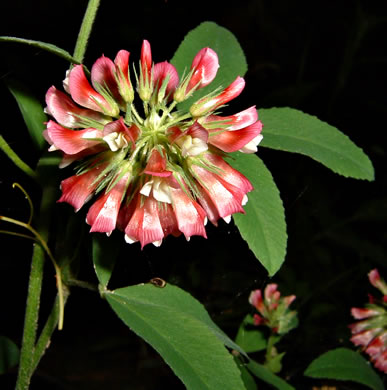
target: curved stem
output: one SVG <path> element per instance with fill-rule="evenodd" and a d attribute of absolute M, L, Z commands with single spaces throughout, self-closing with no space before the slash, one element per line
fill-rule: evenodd
<path fill-rule="evenodd" d="M 84 56 L 87 46 L 88 41 L 92 28 L 96 15 L 100 2 L 100 0 L 89 0 L 88 6 L 86 10 L 78 37 L 74 51 L 73 57 L 82 64 Z"/>
<path fill-rule="evenodd" d="M 16 166 L 29 176 L 35 180 L 37 180 L 37 174 L 25 163 L 19 157 L 8 144 L 2 136 L 0 134 L 0 148 L 12 161 Z"/>
<path fill-rule="evenodd" d="M 33 227 L 26 223 L 4 216 L 0 216 L 0 220 L 1 220 L 21 226 L 31 231 L 34 235 L 49 257 L 52 262 L 56 272 L 57 285 L 59 298 L 59 321 L 58 328 L 60 331 L 63 327 L 64 306 L 63 291 L 63 287 L 62 282 L 61 271 L 54 258 L 46 242 L 42 237 Z"/>

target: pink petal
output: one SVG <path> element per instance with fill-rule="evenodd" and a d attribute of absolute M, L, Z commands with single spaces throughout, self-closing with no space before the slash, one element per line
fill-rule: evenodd
<path fill-rule="evenodd" d="M 218 175 L 227 182 L 238 188 L 245 194 L 253 190 L 253 188 L 249 180 L 242 174 L 238 171 L 233 168 L 227 163 L 223 159 L 223 158 L 217 155 L 210 153 L 206 153 L 205 158 L 220 169 Z"/>
<path fill-rule="evenodd" d="M 105 136 L 109 134 L 114 132 L 119 133 L 124 133 L 125 135 L 126 140 L 134 146 L 135 143 L 138 136 L 138 128 L 134 125 L 132 125 L 130 129 L 126 126 L 124 121 L 122 117 L 119 117 L 121 118 L 115 121 L 111 122 L 110 122 L 104 126 L 103 132 L 103 136 Z"/>
<path fill-rule="evenodd" d="M 129 59 L 130 53 L 125 50 L 120 50 L 117 55 L 114 61 L 116 69 L 116 75 L 120 93 L 123 99 L 127 102 L 133 101 L 134 94 L 133 87 L 132 87 L 129 75 Z"/>
<path fill-rule="evenodd" d="M 70 71 L 69 82 L 69 89 L 73 100 L 77 103 L 84 107 L 90 108 L 95 111 L 102 112 L 108 115 L 114 116 L 118 115 L 119 111 L 117 107 L 113 107 L 108 103 L 104 97 L 93 89 L 85 76 L 84 71 L 82 65 L 77 65 Z"/>
<path fill-rule="evenodd" d="M 200 50 L 195 57 L 191 65 L 191 69 L 195 69 L 185 92 L 188 93 L 193 87 L 202 88 L 206 86 L 212 82 L 216 76 L 219 65 L 218 57 L 215 51 L 207 47 Z"/>
<path fill-rule="evenodd" d="M 153 82 L 155 88 L 160 89 L 163 83 L 165 78 L 169 75 L 170 78 L 167 85 L 166 92 L 166 96 L 170 96 L 175 90 L 179 83 L 179 77 L 176 68 L 171 64 L 166 61 L 161 63 L 157 63 L 154 67 L 153 72 Z"/>
<path fill-rule="evenodd" d="M 86 109 L 83 109 L 79 107 L 72 101 L 68 95 L 58 90 L 53 86 L 46 92 L 46 99 L 47 109 L 48 113 L 52 116 L 62 125 L 69 128 L 73 128 L 80 127 L 81 116 L 85 117 L 99 122 L 103 124 L 106 120 L 104 116 L 98 112 Z"/>
<path fill-rule="evenodd" d="M 258 118 L 258 114 L 254 105 L 252 107 L 233 115 L 225 117 L 212 115 L 206 118 L 205 123 L 210 123 L 216 121 L 221 121 L 227 125 L 227 130 L 233 131 L 235 130 L 239 130 L 248 126 L 256 122 Z"/>
<path fill-rule="evenodd" d="M 144 83 L 146 80 L 146 76 L 149 81 L 151 80 L 152 56 L 150 43 L 146 40 L 144 40 L 142 45 L 140 61 L 141 65 L 142 75 L 143 75 Z"/>
<path fill-rule="evenodd" d="M 83 150 L 78 153 L 74 154 L 68 154 L 64 153 L 62 160 L 59 165 L 59 168 L 64 168 L 71 164 L 72 162 L 80 160 L 87 156 L 94 155 L 95 155 L 106 149 L 105 144 L 101 143 L 97 145 Z"/>
<path fill-rule="evenodd" d="M 374 338 L 369 344 L 365 352 L 371 356 L 373 358 L 375 358 L 381 354 L 385 349 L 386 348 L 385 343 L 385 333 L 382 334 Z"/>
<path fill-rule="evenodd" d="M 274 299 L 277 300 L 277 291 L 278 285 L 273 283 L 270 283 L 272 284 L 268 284 L 265 288 L 264 293 L 265 300 L 270 301 Z M 279 299 L 279 296 L 278 297 Z"/>
<path fill-rule="evenodd" d="M 287 296 L 283 298 L 284 301 L 287 307 L 289 307 L 292 302 L 296 299 L 296 296 L 294 295 L 290 295 L 292 296 Z"/>
<path fill-rule="evenodd" d="M 204 223 L 206 215 L 205 212 L 198 203 L 191 199 L 187 195 L 176 181 L 171 176 L 168 183 L 170 187 L 170 193 L 172 198 L 172 202 L 179 230 L 184 234 L 187 240 L 194 235 L 198 235 L 207 238 Z"/>
<path fill-rule="evenodd" d="M 57 202 L 66 202 L 73 206 L 77 212 L 83 205 L 90 198 L 99 183 L 94 181 L 106 166 L 106 164 L 102 164 L 91 169 L 85 173 L 80 175 L 75 175 L 68 178 L 62 181 L 61 184 L 62 195 Z"/>
<path fill-rule="evenodd" d="M 129 174 L 125 174 L 113 188 L 107 193 L 105 192 L 91 207 L 88 212 L 86 219 L 87 223 L 91 225 L 90 232 L 99 232 L 110 233 L 115 229 L 117 218 L 122 200 L 128 185 Z"/>
<path fill-rule="evenodd" d="M 205 211 L 208 219 L 213 225 L 217 226 L 217 222 L 220 217 L 220 216 L 217 209 L 212 201 L 210 197 L 204 190 L 202 187 L 198 186 L 197 190 L 199 191 L 200 195 L 198 198 L 198 201 Z"/>
<path fill-rule="evenodd" d="M 265 308 L 264 304 L 261 290 L 257 289 L 257 290 L 252 291 L 249 297 L 249 303 L 255 307 L 261 314 L 263 314 L 265 310 Z"/>
<path fill-rule="evenodd" d="M 376 360 L 374 363 L 374 366 L 383 372 L 387 374 L 387 351 L 384 351 Z"/>
<path fill-rule="evenodd" d="M 264 324 L 267 321 L 264 318 L 257 314 L 254 314 L 254 318 L 253 316 L 254 321 L 254 325 L 256 325 L 256 326 Z"/>
<path fill-rule="evenodd" d="M 372 340 L 377 334 L 377 333 L 381 331 L 381 329 L 368 329 L 370 330 L 365 330 L 357 333 L 352 336 L 350 340 L 355 346 L 359 346 L 360 345 L 366 347 Z"/>
<path fill-rule="evenodd" d="M 196 121 L 195 122 L 191 127 L 190 125 L 189 129 L 183 134 L 185 135 L 189 135 L 193 138 L 198 138 L 207 143 L 209 138 L 207 130 Z"/>
<path fill-rule="evenodd" d="M 91 71 L 91 76 L 92 84 L 97 91 L 99 86 L 100 86 L 108 90 L 113 97 L 118 101 L 122 101 L 121 96 L 119 93 L 117 83 L 115 77 L 115 66 L 112 60 L 102 55 L 93 65 Z"/>
<path fill-rule="evenodd" d="M 174 235 L 175 236 L 179 236 L 181 233 L 178 228 L 178 226 L 175 214 L 171 205 L 169 204 L 163 204 L 163 206 L 158 209 L 160 221 L 164 234 L 165 238 L 166 237 L 170 234 Z"/>
<path fill-rule="evenodd" d="M 356 319 L 362 319 L 372 317 L 380 314 L 379 311 L 371 309 L 363 308 L 352 308 L 351 311 L 352 316 Z"/>
<path fill-rule="evenodd" d="M 164 233 L 160 221 L 158 211 L 158 202 L 151 197 L 146 197 L 141 199 L 141 196 L 138 196 L 136 202 L 137 202 L 137 206 L 125 230 L 125 234 L 132 239 L 141 242 L 141 248 L 150 243 L 159 241 L 163 239 Z"/>
<path fill-rule="evenodd" d="M 145 168 L 144 173 L 155 176 L 163 177 L 167 177 L 171 175 L 172 172 L 166 170 L 166 160 L 165 156 L 161 156 L 158 150 L 157 149 L 153 149 L 150 157 Z"/>
<path fill-rule="evenodd" d="M 238 96 L 241 93 L 245 86 L 245 82 L 242 77 L 238 76 L 225 90 L 218 95 L 214 97 L 210 98 L 204 98 L 195 103 L 191 106 L 190 110 L 191 116 L 198 117 L 215 110 L 218 107 L 227 103 Z"/>
<path fill-rule="evenodd" d="M 126 82 L 130 84 L 128 73 L 129 69 L 129 58 L 130 54 L 128 51 L 124 50 L 120 50 L 117 54 L 114 61 L 115 66 L 120 69 L 122 73 L 125 77 Z"/>
<path fill-rule="evenodd" d="M 224 131 L 218 132 L 222 129 L 214 129 L 208 130 L 210 134 L 209 139 L 209 143 L 228 153 L 240 150 L 242 148 L 248 143 L 252 140 L 258 135 L 259 135 L 262 129 L 262 124 L 259 120 L 253 124 L 247 127 L 240 130 L 232 131 Z"/>
<path fill-rule="evenodd" d="M 224 218 L 238 212 L 245 213 L 241 205 L 244 194 L 240 190 L 228 183 L 227 183 L 219 177 L 203 168 L 196 165 L 192 165 L 191 168 L 196 175 L 200 184 L 208 195 L 216 208 L 220 217 Z"/>
<path fill-rule="evenodd" d="M 380 275 L 377 269 L 374 269 L 370 271 L 368 275 L 370 283 L 375 287 L 378 287 L 378 283 L 380 282 Z"/>
<path fill-rule="evenodd" d="M 55 146 L 59 149 L 63 151 L 67 154 L 76 154 L 80 152 L 85 149 L 98 145 L 102 141 L 98 140 L 89 140 L 85 138 L 102 138 L 102 131 L 91 128 L 82 130 L 72 130 L 65 128 L 53 121 L 49 121 L 47 124 L 47 133 L 49 137 Z"/>

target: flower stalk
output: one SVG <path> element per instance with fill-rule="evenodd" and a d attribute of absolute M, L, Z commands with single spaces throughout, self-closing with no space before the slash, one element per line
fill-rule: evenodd
<path fill-rule="evenodd" d="M 84 57 L 87 46 L 88 41 L 92 28 L 96 15 L 100 2 L 100 0 L 89 0 L 89 1 L 82 23 L 77 40 L 75 47 L 73 56 L 75 60 L 82 64 Z"/>

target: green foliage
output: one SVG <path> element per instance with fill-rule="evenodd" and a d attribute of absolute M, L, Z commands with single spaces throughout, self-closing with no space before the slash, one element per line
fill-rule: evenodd
<path fill-rule="evenodd" d="M 249 371 L 255 376 L 261 380 L 273 386 L 277 389 L 282 390 L 295 390 L 294 388 L 281 378 L 271 372 L 270 370 L 263 366 L 252 360 L 251 359 L 246 366 Z"/>
<path fill-rule="evenodd" d="M 26 39 L 22 38 L 6 36 L 0 36 L 0 42 L 12 42 L 25 44 L 40 49 L 47 51 L 68 61 L 72 63 L 80 63 L 74 59 L 67 51 L 52 44 L 39 41 Z"/>
<path fill-rule="evenodd" d="M 259 110 L 260 118 L 264 124 L 262 145 L 270 148 L 292 152 L 300 153 L 310 157 L 321 163 L 333 171 L 346 177 L 351 177 L 357 179 L 374 180 L 374 172 L 372 164 L 369 159 L 362 150 L 353 143 L 349 138 L 334 127 L 322 121 L 315 117 L 295 109 L 284 107 L 286 108 L 277 108 L 263 109 Z"/>
<path fill-rule="evenodd" d="M 25 86 L 22 86 L 19 82 L 8 80 L 7 85 L 10 91 L 16 100 L 32 140 L 38 150 L 41 151 L 46 143 L 46 142 L 42 134 L 45 128 L 44 123 L 47 122 L 47 117 L 44 113 L 43 108 L 40 103 Z"/>
<path fill-rule="evenodd" d="M 267 345 L 267 339 L 263 332 L 258 328 L 254 324 L 254 320 L 252 315 L 248 314 L 244 319 L 238 330 L 235 342 L 247 353 L 257 352 L 265 349 Z"/>
<path fill-rule="evenodd" d="M 312 362 L 306 370 L 304 375 L 315 378 L 324 378 L 340 380 L 348 380 L 363 384 L 374 390 L 383 390 L 384 388 L 383 384 L 379 377 L 364 358 L 360 354 L 345 348 L 340 348 L 326 352 Z"/>
<path fill-rule="evenodd" d="M 262 161 L 255 155 L 249 154 L 238 153 L 233 154 L 234 160 L 230 160 L 230 164 L 236 169 L 246 175 L 253 185 L 254 189 L 248 196 L 249 200 L 245 208 L 246 214 L 234 214 L 233 218 L 242 236 L 247 242 L 250 248 L 261 263 L 266 269 L 270 276 L 274 275 L 280 268 L 284 260 L 286 252 L 287 237 L 284 210 L 278 189 L 275 184 L 271 174 Z"/>
<path fill-rule="evenodd" d="M 119 251 L 120 245 L 117 241 L 115 236 L 108 237 L 104 235 L 100 234 L 94 234 L 92 238 L 92 244 L 93 262 L 95 271 L 98 279 L 102 287 L 106 289 L 112 273 Z"/>
<path fill-rule="evenodd" d="M 8 338 L 4 336 L 0 336 L 0 374 L 4 374 L 6 372 L 11 368 L 17 365 L 19 361 L 19 349 L 13 341 Z"/>
<path fill-rule="evenodd" d="M 168 284 L 163 289 L 150 284 L 144 284 L 119 289 L 103 293 L 112 308 L 125 324 L 157 350 L 166 362 L 189 389 L 218 389 L 231 390 L 244 389 L 239 371 L 231 355 L 223 345 L 240 350 L 213 322 L 202 305 L 187 293 L 177 287 Z"/>
<path fill-rule="evenodd" d="M 241 377 L 244 384 L 246 390 L 257 390 L 257 386 L 255 382 L 254 378 L 247 369 L 245 365 L 239 358 L 235 357 L 234 359 L 241 373 Z"/>
<path fill-rule="evenodd" d="M 210 85 L 201 89 L 194 93 L 193 97 L 180 104 L 179 108 L 188 108 L 194 100 L 209 93 L 218 87 L 227 87 L 238 76 L 243 76 L 247 70 L 247 62 L 243 51 L 235 36 L 228 30 L 212 22 L 204 22 L 188 33 L 173 56 L 171 62 L 176 68 L 179 74 L 182 75 L 184 71 L 188 72 L 191 63 L 198 51 L 205 47 L 209 47 L 217 53 L 220 66 L 216 77 Z"/>

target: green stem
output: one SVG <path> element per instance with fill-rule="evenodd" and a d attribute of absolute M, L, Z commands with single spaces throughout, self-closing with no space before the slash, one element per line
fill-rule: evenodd
<path fill-rule="evenodd" d="M 0 134 L 0 149 L 11 159 L 13 163 L 25 173 L 29 176 L 35 180 L 37 180 L 37 175 L 27 164 L 23 162 L 20 158 L 11 148 L 2 136 Z"/>
<path fill-rule="evenodd" d="M 271 333 L 268 340 L 265 357 L 265 365 L 269 363 L 271 360 L 273 356 L 273 350 L 276 340 L 276 336 L 272 333 Z"/>
<path fill-rule="evenodd" d="M 89 1 L 83 20 L 79 33 L 78 37 L 74 51 L 73 57 L 82 64 L 84 56 L 87 46 L 88 41 L 92 28 L 96 15 L 100 2 L 100 0 L 89 0 Z"/>
<path fill-rule="evenodd" d="M 22 345 L 20 356 L 19 371 L 16 386 L 16 390 L 27 390 L 34 370 L 33 364 L 39 311 L 45 256 L 44 248 L 38 244 L 34 244 L 33 256 L 32 257 L 31 269 L 26 307 Z M 39 217 L 38 225 L 41 237 L 46 241 L 48 237 L 49 225 L 52 205 L 56 202 L 54 202 L 56 191 L 49 186 L 43 189 L 40 218 Z"/>
<path fill-rule="evenodd" d="M 58 321 L 60 317 L 60 298 L 59 294 L 58 294 L 51 312 L 42 331 L 36 344 L 33 356 L 31 367 L 31 373 L 35 371 L 42 357 L 49 345 L 51 336 L 58 325 Z M 69 292 L 66 288 L 63 292 L 64 297 L 63 304 L 65 304 L 69 295 Z"/>
<path fill-rule="evenodd" d="M 31 364 L 34 352 L 38 320 L 38 316 L 42 283 L 44 263 L 44 249 L 39 245 L 35 244 L 33 254 L 26 307 L 22 345 L 20 356 L 19 371 L 16 386 L 16 390 L 28 390 L 30 381 L 33 371 Z"/>

